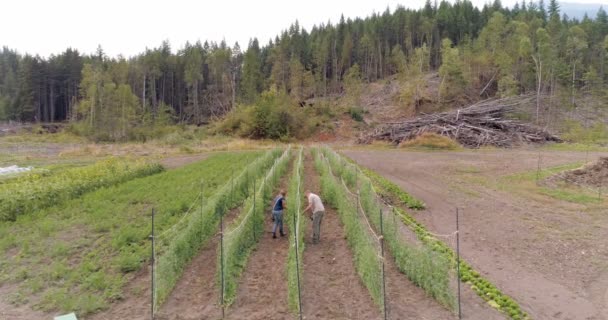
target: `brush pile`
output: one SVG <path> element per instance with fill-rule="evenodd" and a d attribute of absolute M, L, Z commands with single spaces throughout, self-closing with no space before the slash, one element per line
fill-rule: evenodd
<path fill-rule="evenodd" d="M 601 188 L 608 185 L 608 157 L 600 157 L 598 161 L 586 165 L 580 168 L 559 173 L 550 177 L 545 180 L 546 185 L 550 186 L 554 186 L 559 182 L 563 182 L 569 184 L 594 188 Z"/>
<path fill-rule="evenodd" d="M 413 139 L 425 133 L 433 133 L 446 136 L 469 148 L 478 148 L 484 146 L 491 146 L 507 148 L 524 144 L 540 144 L 548 142 L 560 142 L 560 138 L 542 128 L 513 119 L 509 119 L 508 115 L 523 106 L 535 103 L 535 96 L 520 96 L 508 98 L 485 100 L 465 108 L 453 111 L 434 114 L 423 115 L 414 119 L 396 123 L 389 123 L 359 138 L 357 143 L 368 144 L 375 140 L 383 140 L 396 144 Z"/>

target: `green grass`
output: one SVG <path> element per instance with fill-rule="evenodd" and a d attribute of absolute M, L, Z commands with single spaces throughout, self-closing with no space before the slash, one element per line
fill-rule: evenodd
<path fill-rule="evenodd" d="M 539 194 L 563 201 L 580 204 L 596 204 L 604 202 L 598 197 L 598 193 L 579 187 L 566 185 L 562 183 L 558 183 L 554 188 L 536 184 L 537 177 L 541 181 L 553 175 L 569 170 L 575 169 L 581 167 L 582 162 L 573 163 L 546 168 L 539 172 L 538 175 L 536 170 L 527 171 L 506 176 L 499 179 L 498 183 L 498 187 L 503 190 L 517 193 L 528 196 L 536 194 Z"/>
<path fill-rule="evenodd" d="M 325 200 L 330 205 L 337 210 L 345 229 L 348 243 L 353 254 L 355 267 L 362 281 L 368 290 L 375 303 L 380 307 L 382 306 L 384 297 L 382 291 L 382 275 L 381 262 L 379 256 L 379 245 L 373 235 L 370 234 L 363 222 L 359 216 L 356 206 L 352 199 L 348 197 L 347 191 L 331 172 L 330 165 L 322 159 L 321 153 L 315 149 L 315 166 L 317 171 L 321 176 L 321 192 Z"/>
<path fill-rule="evenodd" d="M 301 206 L 303 194 L 303 149 L 301 148 L 298 153 L 294 166 L 288 190 L 287 202 L 288 208 L 285 217 L 288 227 L 291 232 L 289 237 L 290 247 L 295 249 L 288 251 L 287 263 L 288 298 L 290 309 L 296 313 L 300 313 L 299 306 L 298 277 L 298 267 L 299 269 L 299 278 L 302 283 L 303 279 L 303 254 L 305 246 L 304 239 L 304 230 L 306 230 L 307 220 L 303 215 L 301 211 Z M 292 235 L 298 238 L 298 251 L 295 250 L 296 239 Z M 298 260 L 299 264 L 295 261 Z M 296 230 L 296 224 L 298 227 Z"/>
<path fill-rule="evenodd" d="M 264 232 L 265 213 L 267 208 L 266 204 L 270 202 L 274 189 L 285 172 L 290 158 L 290 150 L 286 150 L 283 154 L 268 171 L 264 176 L 257 180 L 255 184 L 250 186 L 251 192 L 246 199 L 238 218 L 230 225 L 225 228 L 223 242 L 223 248 L 218 244 L 218 265 L 216 278 L 218 282 L 218 287 L 221 287 L 222 275 L 224 278 L 224 289 L 223 293 L 224 301 L 224 306 L 228 306 L 232 304 L 236 298 L 238 287 L 238 283 L 242 273 L 247 263 L 248 257 L 257 244 Z M 225 214 L 225 210 L 219 214 Z"/>
<path fill-rule="evenodd" d="M 164 170 L 161 165 L 139 161 L 126 161 L 115 158 L 110 158 L 88 166 L 56 171 L 28 173 L 0 184 L 0 220 L 8 220 L 13 221 L 20 215 L 31 213 L 76 197 L 93 190 L 118 184 L 136 178 L 158 173 Z"/>
<path fill-rule="evenodd" d="M 436 253 L 428 246 L 420 246 L 408 243 L 398 231 L 399 228 L 395 220 L 390 218 L 396 213 L 389 212 L 383 215 L 382 228 L 384 232 L 384 238 L 395 260 L 397 266 L 401 272 L 408 276 L 410 280 L 418 286 L 424 289 L 427 293 L 449 309 L 453 310 L 455 306 L 455 296 L 450 284 L 450 277 L 453 273 L 451 261 Z M 359 190 L 362 208 L 377 231 L 381 229 L 380 218 L 380 213 L 383 208 L 378 201 L 380 196 L 376 194 L 371 180 L 366 176 L 360 174 L 351 186 L 351 190 Z M 356 174 L 358 168 L 353 165 L 341 166 L 336 166 L 342 162 L 338 154 L 327 148 L 323 148 L 323 152 L 334 172 L 341 177 Z"/>
<path fill-rule="evenodd" d="M 608 146 L 604 145 L 595 144 L 573 143 L 554 143 L 550 144 L 547 144 L 540 148 L 543 150 L 558 151 L 573 151 L 588 152 L 586 151 L 593 152 L 608 152 Z"/>
<path fill-rule="evenodd" d="M 178 222 L 200 192 L 203 180 L 205 200 L 216 193 L 218 186 L 226 184 L 233 170 L 236 172 L 259 156 L 260 152 L 249 153 L 225 153 L 213 155 L 204 161 L 148 177 L 135 179 L 121 184 L 102 188 L 75 199 L 26 215 L 19 216 L 15 222 L 0 222 L 0 251 L 2 255 L 0 266 L 0 281 L 13 283 L 27 294 L 34 307 L 49 311 L 74 311 L 82 315 L 104 308 L 113 301 L 122 298 L 124 284 L 132 277 L 128 272 L 140 269 L 149 258 L 150 211 L 153 207 L 157 209 L 156 226 L 159 233 Z M 36 286 L 29 285 L 32 281 L 38 282 Z"/>

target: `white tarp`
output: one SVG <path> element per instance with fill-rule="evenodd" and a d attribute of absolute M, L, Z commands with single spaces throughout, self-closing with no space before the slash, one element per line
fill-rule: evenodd
<path fill-rule="evenodd" d="M 20 167 L 16 165 L 11 165 L 13 166 L 4 167 L 0 167 L 0 175 L 5 175 L 9 174 L 20 173 L 29 171 L 33 169 L 32 167 Z"/>

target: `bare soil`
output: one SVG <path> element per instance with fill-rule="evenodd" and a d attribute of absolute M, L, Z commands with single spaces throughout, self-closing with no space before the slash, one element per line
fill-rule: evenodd
<path fill-rule="evenodd" d="M 281 237 L 278 230 L 276 234 L 277 238 L 273 239 L 271 234 L 273 223 L 270 217 L 271 207 L 269 206 L 267 216 L 265 220 L 265 232 L 248 261 L 239 284 L 236 301 L 228 310 L 227 319 L 294 319 L 293 313 L 290 312 L 288 304 L 288 296 L 286 265 L 289 246 L 287 222 L 284 222 L 285 237 Z M 280 181 L 280 189 L 287 190 L 291 171 L 287 169 L 287 173 Z"/>
<path fill-rule="evenodd" d="M 206 159 L 210 155 L 206 153 L 202 154 L 183 156 L 167 157 L 160 161 L 160 162 L 165 168 L 170 169 L 178 168 L 188 164 L 201 161 Z"/>
<path fill-rule="evenodd" d="M 381 319 L 380 309 L 374 303 L 368 291 L 362 283 L 355 269 L 352 254 L 347 244 L 345 231 L 336 211 L 326 204 L 326 210 L 322 221 L 320 243 L 312 245 L 312 222 L 308 224 L 305 233 L 305 246 L 303 260 L 302 308 L 305 319 Z M 304 163 L 304 189 L 320 195 L 320 184 L 318 174 L 313 167 L 313 161 L 311 155 L 307 154 Z M 309 211 L 304 218 L 309 218 Z"/>
<path fill-rule="evenodd" d="M 359 151 L 343 151 L 361 164 L 377 171 L 426 203 L 428 209 L 413 215 L 433 233 L 447 234 L 455 230 L 455 207 L 461 208 L 461 253 L 464 258 L 505 293 L 511 296 L 535 319 L 576 319 L 595 320 L 608 319 L 608 218 L 605 207 L 584 205 L 558 200 L 541 195 L 526 195 L 501 188 L 498 179 L 503 175 L 536 170 L 539 151 L 516 150 L 448 152 Z M 541 154 L 543 167 L 553 166 L 583 161 L 587 158 L 584 152 L 545 152 Z M 474 312 L 463 307 L 463 313 Z M 591 154 L 594 158 L 600 154 Z"/>

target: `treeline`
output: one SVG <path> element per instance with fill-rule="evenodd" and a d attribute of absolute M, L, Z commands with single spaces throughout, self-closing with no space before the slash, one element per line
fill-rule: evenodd
<path fill-rule="evenodd" d="M 594 18 L 586 17 L 580 21 L 561 15 L 557 1 L 522 2 L 509 9 L 497 1 L 480 9 L 467 0 L 454 2 L 427 3 L 423 8 L 414 10 L 401 7 L 362 19 L 341 19 L 337 24 L 325 23 L 306 30 L 296 22 L 264 46 L 254 38 L 243 53 L 238 43 L 230 47 L 224 42 L 188 43 L 175 53 L 168 42 L 132 58 L 107 57 L 101 48 L 93 55 L 84 55 L 72 49 L 45 59 L 4 48 L 0 54 L 0 118 L 21 121 L 75 121 L 84 133 L 102 133 L 105 139 L 123 139 L 133 137 L 135 128 L 165 123 L 182 123 L 201 124 L 224 115 L 239 104 L 255 105 L 262 93 L 271 88 L 290 97 L 294 106 L 309 98 L 342 93 L 350 83 L 369 82 L 398 74 L 405 84 L 403 95 L 407 103 L 417 105 L 422 98 L 420 88 L 428 71 L 438 71 L 440 78 L 440 102 L 451 103 L 464 95 L 482 97 L 533 92 L 565 97 L 574 107 L 580 94 L 606 95 L 608 47 L 608 16 L 602 8 Z"/>

